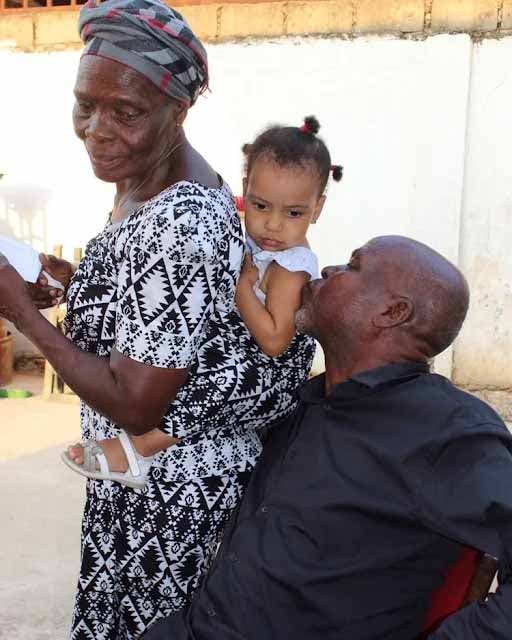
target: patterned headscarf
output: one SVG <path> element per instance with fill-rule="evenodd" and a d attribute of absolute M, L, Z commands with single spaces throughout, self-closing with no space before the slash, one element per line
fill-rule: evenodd
<path fill-rule="evenodd" d="M 96 55 L 116 61 L 138 71 L 156 85 L 163 93 L 188 106 L 192 105 L 198 97 L 208 86 L 207 54 L 203 46 L 193 33 L 182 16 L 159 0 L 108 0 L 100 4 L 98 0 L 89 0 L 80 12 L 79 33 L 85 45 L 84 54 Z"/>

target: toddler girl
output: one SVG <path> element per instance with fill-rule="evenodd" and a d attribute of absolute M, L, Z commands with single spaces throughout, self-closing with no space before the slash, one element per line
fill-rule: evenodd
<path fill-rule="evenodd" d="M 236 301 L 242 319 L 261 349 L 269 356 L 277 356 L 288 348 L 295 334 L 295 314 L 300 307 L 302 286 L 312 278 L 318 277 L 318 261 L 308 244 L 306 236 L 309 226 L 318 220 L 325 201 L 324 193 L 330 172 L 337 182 L 342 178 L 342 167 L 331 165 L 330 155 L 324 142 L 317 137 L 320 123 L 313 117 L 307 117 L 302 127 L 271 127 L 259 135 L 254 142 L 243 147 L 246 160 L 244 187 L 245 224 L 248 249 L 237 288 Z"/>
<path fill-rule="evenodd" d="M 302 286 L 312 278 L 318 277 L 318 261 L 308 244 L 306 236 L 310 224 L 316 223 L 324 206 L 326 185 L 330 174 L 338 182 L 342 176 L 342 167 L 331 165 L 330 154 L 324 142 L 318 137 L 319 123 L 314 117 L 307 117 L 301 127 L 274 126 L 265 130 L 250 144 L 244 145 L 243 150 L 246 159 L 243 186 L 247 251 L 237 288 L 236 301 L 241 317 L 255 341 L 268 356 L 275 357 L 287 350 L 295 335 L 295 315 L 300 306 Z M 101 440 L 93 448 L 83 449 L 79 444 L 72 447 L 62 455 L 64 462 L 77 472 L 90 478 L 113 480 L 135 488 L 143 488 L 154 455 L 175 443 L 172 438 L 156 427 L 142 436 L 129 436 L 122 430 L 118 438 Z"/>

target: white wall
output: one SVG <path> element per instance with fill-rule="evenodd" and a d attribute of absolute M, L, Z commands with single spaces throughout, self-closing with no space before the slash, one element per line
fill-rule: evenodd
<path fill-rule="evenodd" d="M 469 104 L 469 120 L 462 225 L 460 263 L 470 282 L 472 291 L 472 302 L 469 317 L 458 342 L 455 363 L 455 377 L 462 384 L 503 388 L 512 387 L 512 72 L 510 65 L 512 54 L 512 38 L 501 40 L 491 40 L 475 47 L 471 75 L 471 98 Z"/>
<path fill-rule="evenodd" d="M 235 193 L 240 191 L 241 161 L 240 146 L 270 122 L 301 123 L 303 116 L 312 113 L 318 117 L 335 162 L 346 166 L 343 183 L 331 185 L 324 214 L 310 236 L 323 264 L 344 261 L 350 250 L 376 235 L 391 233 L 408 234 L 433 246 L 466 270 L 474 290 L 472 313 L 454 356 L 458 381 L 512 386 L 512 367 L 505 354 L 512 349 L 512 339 L 505 317 L 511 310 L 509 245 L 511 240 L 511 186 L 505 152 L 512 142 L 506 121 L 512 105 L 511 38 L 474 45 L 467 35 L 447 35 L 416 41 L 381 38 L 348 40 L 338 39 L 293 39 L 209 46 L 212 92 L 191 110 L 187 124 L 190 138 L 231 184 Z M 7 225 L 42 249 L 62 242 L 71 254 L 73 246 L 82 245 L 102 225 L 110 206 L 112 188 L 95 180 L 79 142 L 74 139 L 71 126 L 72 87 L 78 60 L 78 53 L 26 54 L 0 52 L 3 94 L 10 97 L 0 103 L 0 170 L 9 174 L 0 184 L 0 233 Z M 444 372 L 451 371 L 451 351 L 436 365 Z M 487 276 L 482 272 L 478 256 L 486 260 Z M 1 209 L 11 210 L 8 221 Z"/>

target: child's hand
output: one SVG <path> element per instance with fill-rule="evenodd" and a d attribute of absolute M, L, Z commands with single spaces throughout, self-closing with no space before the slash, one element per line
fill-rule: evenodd
<path fill-rule="evenodd" d="M 254 264 L 250 255 L 246 253 L 244 260 L 241 271 L 240 278 L 245 280 L 252 288 L 257 281 L 259 277 L 258 269 Z"/>

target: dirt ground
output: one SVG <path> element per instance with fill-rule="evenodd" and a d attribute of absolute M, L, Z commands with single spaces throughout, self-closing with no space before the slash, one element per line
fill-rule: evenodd
<path fill-rule="evenodd" d="M 85 481 L 68 470 L 60 460 L 60 453 L 67 443 L 79 440 L 78 405 L 44 400 L 41 396 L 42 378 L 25 374 L 17 376 L 11 387 L 32 390 L 36 395 L 30 399 L 0 399 L 0 639 L 5 640 L 65 640 L 68 636 L 80 551 L 80 521 L 84 497 Z"/>

